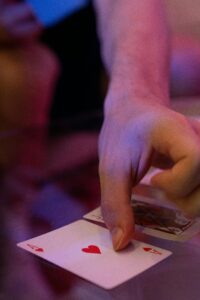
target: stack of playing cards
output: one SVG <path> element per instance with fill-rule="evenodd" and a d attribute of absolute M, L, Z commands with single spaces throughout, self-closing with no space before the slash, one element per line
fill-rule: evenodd
<path fill-rule="evenodd" d="M 160 204 L 155 199 L 149 198 L 139 195 L 133 195 L 131 203 L 133 208 L 134 217 L 136 225 L 136 230 L 140 231 L 144 233 L 155 237 L 182 242 L 190 239 L 196 234 L 200 232 L 200 218 L 190 218 L 186 216 L 179 210 L 164 203 Z M 84 216 L 85 219 L 97 222 L 101 224 L 105 224 L 101 213 L 101 209 L 102 208 L 98 207 Z"/>

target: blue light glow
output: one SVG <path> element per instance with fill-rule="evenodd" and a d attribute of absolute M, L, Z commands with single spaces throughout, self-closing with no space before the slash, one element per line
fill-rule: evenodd
<path fill-rule="evenodd" d="M 49 26 L 57 22 L 66 16 L 69 15 L 84 6 L 90 1 L 88 0 L 25 0 L 30 3 L 36 15 L 42 24 L 46 26 Z"/>

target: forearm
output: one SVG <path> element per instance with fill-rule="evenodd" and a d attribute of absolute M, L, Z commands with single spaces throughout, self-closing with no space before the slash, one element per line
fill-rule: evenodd
<path fill-rule="evenodd" d="M 98 19 L 99 35 L 101 40 L 102 52 L 102 56 L 110 77 L 110 87 L 109 91 L 116 91 L 118 98 L 131 98 L 131 101 L 137 101 L 138 98 L 146 100 L 156 98 L 158 102 L 167 104 L 168 98 L 169 48 L 169 40 L 167 27 L 166 25 L 162 0 L 94 0 Z"/>

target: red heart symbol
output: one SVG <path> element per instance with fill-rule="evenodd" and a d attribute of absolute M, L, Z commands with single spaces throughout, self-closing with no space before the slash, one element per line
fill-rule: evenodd
<path fill-rule="evenodd" d="M 144 248 L 143 247 L 144 251 L 149 252 L 155 254 L 161 255 L 163 254 L 155 249 L 151 248 L 146 247 L 148 248 Z"/>
<path fill-rule="evenodd" d="M 28 248 L 29 247 L 33 250 L 37 252 L 44 252 L 44 249 L 40 247 L 34 246 L 36 245 L 27 244 Z"/>
<path fill-rule="evenodd" d="M 152 250 L 152 248 L 144 248 L 143 247 L 144 251 L 148 252 Z"/>
<path fill-rule="evenodd" d="M 35 251 L 40 252 L 44 252 L 43 248 L 39 248 L 39 247 L 35 249 Z"/>
<path fill-rule="evenodd" d="M 101 254 L 101 252 L 98 246 L 92 245 L 90 245 L 86 248 L 82 248 L 82 251 L 87 253 L 100 254 Z"/>

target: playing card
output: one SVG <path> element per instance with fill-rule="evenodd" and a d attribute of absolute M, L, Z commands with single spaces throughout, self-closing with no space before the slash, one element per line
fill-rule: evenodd
<path fill-rule="evenodd" d="M 134 188 L 131 201 L 133 208 L 137 226 L 137 228 L 143 231 L 144 233 L 161 238 L 178 241 L 185 241 L 191 238 L 196 234 L 200 232 L 200 217 L 191 218 L 183 213 L 170 199 L 166 197 L 165 193 L 161 190 L 151 186 L 151 178 L 157 173 L 162 171 L 156 168 L 151 168 L 147 175 L 143 179 L 139 185 Z"/>
<path fill-rule="evenodd" d="M 87 220 L 94 221 L 100 223 L 105 224 L 102 214 L 100 205 L 99 207 L 98 207 L 95 209 L 84 215 L 83 218 Z"/>
<path fill-rule="evenodd" d="M 26 241 L 19 243 L 18 246 L 36 255 L 61 267 L 97 285 L 106 289 L 111 289 L 134 277 L 144 271 L 158 263 L 172 254 L 171 252 L 145 243 L 134 240 L 129 247 L 122 251 L 116 253 L 113 249 L 109 232 L 107 229 L 83 220 L 80 220 L 48 233 Z"/>
<path fill-rule="evenodd" d="M 135 221 L 137 225 L 137 229 L 140 229 L 144 233 L 161 238 L 178 241 L 185 241 L 189 239 L 200 231 L 200 218 L 190 218 L 184 215 L 180 210 L 164 206 L 161 206 L 150 202 L 152 201 L 144 201 L 147 199 L 140 200 L 132 199 L 132 206 L 134 211 Z"/>
<path fill-rule="evenodd" d="M 179 210 L 173 207 L 167 206 L 162 203 L 162 205 L 154 199 L 144 197 L 136 195 L 132 196 L 131 204 L 133 208 L 134 218 L 135 218 L 136 230 L 142 231 L 144 233 L 153 236 L 165 239 L 179 241 L 185 241 L 189 239 L 200 231 L 200 218 L 190 218 L 186 216 Z M 104 224 L 103 216 L 102 216 L 100 206 L 92 211 L 83 216 L 85 219 L 94 221 L 100 223 Z"/>

